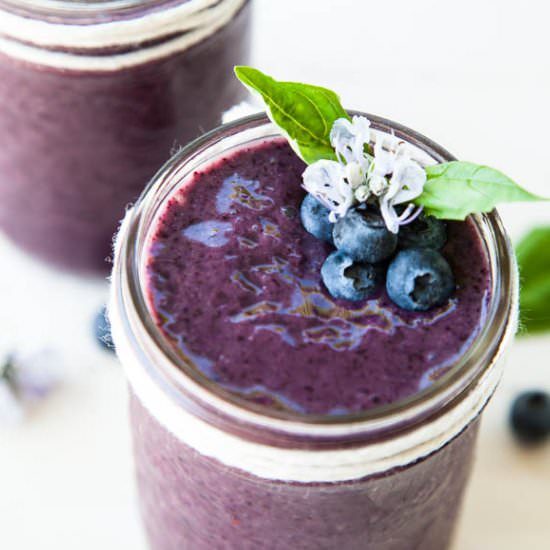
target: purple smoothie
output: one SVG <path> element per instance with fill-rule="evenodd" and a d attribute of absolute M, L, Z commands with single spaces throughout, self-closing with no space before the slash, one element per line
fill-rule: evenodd
<path fill-rule="evenodd" d="M 142 516 L 152 550 L 445 550 L 449 544 L 460 506 L 465 485 L 471 469 L 473 452 L 479 423 L 474 421 L 462 434 L 438 451 L 418 462 L 377 475 L 347 482 L 302 484 L 261 479 L 202 455 L 183 443 L 159 424 L 137 398 L 132 397 L 131 406 L 135 458 Z"/>
<path fill-rule="evenodd" d="M 165 207 L 151 245 L 149 269 L 150 300 L 160 328 L 186 358 L 206 376 L 224 388 L 257 403 L 302 414 L 336 414 L 356 412 L 391 403 L 419 392 L 448 370 L 467 349 L 480 330 L 490 296 L 489 268 L 482 243 L 472 222 L 448 224 L 448 241 L 443 251 L 454 272 L 458 288 L 450 303 L 423 314 L 404 311 L 390 301 L 383 288 L 370 300 L 357 303 L 332 299 L 320 279 L 320 267 L 332 248 L 304 231 L 298 213 L 305 192 L 300 187 L 304 165 L 283 139 L 235 153 L 194 174 Z"/>
<path fill-rule="evenodd" d="M 135 200 L 145 185 L 174 149 L 219 123 L 220 114 L 243 96 L 239 84 L 229 76 L 233 66 L 246 60 L 249 40 L 250 4 L 248 3 L 229 23 L 194 46 L 178 53 L 119 70 L 101 72 L 68 70 L 27 63 L 0 53 L 0 228 L 19 245 L 46 260 L 68 268 L 84 271 L 107 271 L 105 259 L 110 255 L 113 234 L 128 204 Z"/>
<path fill-rule="evenodd" d="M 331 248 L 304 232 L 297 212 L 305 192 L 299 187 L 304 166 L 283 139 L 274 139 L 224 156 L 192 174 L 164 205 L 148 244 L 147 287 L 150 308 L 159 328 L 170 344 L 195 371 L 239 397 L 253 402 L 268 414 L 276 411 L 298 421 L 312 414 L 339 415 L 393 403 L 418 393 L 444 374 L 463 355 L 484 324 L 491 283 L 488 260 L 474 222 L 449 223 L 449 240 L 443 251 L 454 271 L 458 288 L 450 303 L 427 313 L 408 313 L 391 304 L 383 288 L 369 300 L 357 304 L 332 299 L 321 283 L 319 269 Z M 443 446 L 405 465 L 347 481 L 298 482 L 264 478 L 201 454 L 170 432 L 134 394 L 130 403 L 140 501 L 145 525 L 152 550 L 335 550 L 443 550 L 448 548 L 471 465 L 478 424 L 476 419 Z M 257 440 L 265 444 L 284 445 L 268 431 Z M 314 453 L 316 442 L 305 440 L 289 443 Z"/>

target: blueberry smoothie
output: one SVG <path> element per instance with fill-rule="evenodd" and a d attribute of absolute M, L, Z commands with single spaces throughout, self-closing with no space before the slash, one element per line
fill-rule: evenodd
<path fill-rule="evenodd" d="M 435 233 L 427 228 L 432 222 L 420 216 L 396 237 L 394 257 L 426 256 L 417 238 L 427 232 L 452 271 L 452 292 L 434 307 L 412 310 L 398 306 L 396 286 L 377 284 L 365 297 L 339 298 L 323 269 L 343 236 L 328 236 L 306 222 L 309 209 L 302 181 L 305 165 L 265 119 L 213 134 L 173 159 L 127 217 L 117 240 L 110 312 L 116 349 L 126 370 L 131 390 L 131 417 L 141 511 L 152 550 L 258 550 L 412 550 L 443 550 L 449 547 L 471 465 L 480 414 L 500 379 L 502 345 L 512 332 L 513 282 L 504 261 L 502 275 L 495 270 L 494 242 L 501 240 L 495 221 L 472 217 L 463 222 L 447 222 Z M 415 133 L 374 117 L 375 128 L 382 133 L 396 132 L 415 145 L 423 162 L 443 162 L 449 154 Z M 391 277 L 394 261 L 383 259 L 373 264 L 368 283 Z M 364 292 L 365 278 L 355 267 L 342 269 L 356 292 Z M 378 216 L 368 208 L 361 216 Z"/>
<path fill-rule="evenodd" d="M 175 2 L 130 2 L 121 13 L 108 2 L 90 3 L 72 2 L 72 11 L 55 12 L 56 1 L 47 5 L 53 10 L 45 13 L 30 2 L 0 3 L 0 64 L 0 229 L 21 247 L 54 264 L 79 271 L 95 272 L 108 270 L 105 260 L 111 254 L 112 236 L 127 206 L 136 199 L 143 187 L 172 152 L 219 122 L 220 114 L 241 98 L 237 83 L 224 77 L 235 63 L 247 57 L 250 8 L 247 0 L 212 2 L 190 0 Z"/>
<path fill-rule="evenodd" d="M 178 550 L 188 548 L 199 550 L 332 550 L 339 548 L 350 550 L 444 550 L 448 547 L 459 510 L 465 485 L 471 469 L 473 452 L 479 424 L 475 421 L 460 435 L 437 452 L 420 461 L 376 475 L 354 480 L 328 483 L 300 483 L 260 479 L 236 468 L 229 468 L 185 445 L 156 421 L 137 398 L 133 397 L 130 408 L 134 427 L 134 446 L 141 511 L 151 550 Z"/>
<path fill-rule="evenodd" d="M 425 313 L 407 312 L 391 302 L 383 288 L 369 299 L 355 303 L 331 298 L 320 278 L 321 267 L 332 246 L 304 232 L 299 213 L 305 193 L 300 184 L 305 166 L 283 139 L 240 151 L 194 173 L 191 180 L 166 204 L 150 249 L 150 299 L 158 325 L 182 355 L 194 363 L 198 370 L 217 384 L 245 398 L 264 405 L 303 414 L 340 414 L 358 412 L 377 406 L 386 405 L 416 393 L 446 372 L 468 348 L 484 322 L 491 284 L 484 248 L 472 222 L 450 222 L 444 251 L 457 280 L 457 293 L 444 306 Z"/>

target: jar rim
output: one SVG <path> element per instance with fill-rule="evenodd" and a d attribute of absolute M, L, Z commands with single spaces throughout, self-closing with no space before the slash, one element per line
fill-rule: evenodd
<path fill-rule="evenodd" d="M 198 0 L 93 0 L 89 1 L 81 0 L 1 0 L 0 5 L 18 12 L 47 17 L 65 17 L 69 19 L 82 17 L 103 18 L 107 15 L 114 16 L 130 16 L 135 12 L 141 12 L 151 9 L 159 9 L 173 5 L 185 3 L 190 4 Z"/>
<path fill-rule="evenodd" d="M 264 114 L 257 114 L 220 126 L 187 145 L 164 165 L 145 189 L 129 215 L 127 235 L 119 250 L 118 274 L 115 260 L 114 280 L 119 280 L 122 271 L 125 275 L 119 282 L 129 291 L 123 306 L 132 308 L 148 344 L 154 346 L 165 360 L 150 367 L 157 376 L 160 372 L 172 387 L 181 390 L 181 376 L 192 381 L 193 387 L 199 387 L 218 404 L 225 403 L 233 413 L 244 413 L 246 420 L 259 421 L 269 419 L 271 425 L 284 432 L 292 423 L 307 431 L 333 427 L 335 434 L 340 428 L 354 426 L 358 434 L 365 428 L 384 428 L 395 423 L 398 416 L 401 420 L 400 428 L 406 418 L 415 423 L 438 411 L 450 407 L 481 380 L 500 354 L 503 342 L 515 329 L 515 315 L 517 307 L 517 272 L 512 248 L 497 211 L 475 216 L 475 223 L 485 232 L 483 236 L 491 266 L 493 290 L 488 308 L 486 321 L 468 349 L 445 375 L 426 388 L 396 402 L 353 413 L 338 415 L 318 415 L 274 410 L 253 403 L 223 388 L 184 362 L 162 334 L 152 316 L 142 287 L 141 256 L 144 250 L 140 250 L 147 227 L 146 213 L 152 198 L 166 186 L 176 170 L 206 151 L 221 143 L 224 139 L 263 127 L 274 130 L 274 126 Z M 437 162 L 455 160 L 451 154 L 431 140 L 404 126 L 377 116 L 367 114 L 373 129 L 384 132 L 391 132 L 425 152 Z"/>
<path fill-rule="evenodd" d="M 98 0 L 88 3 L 65 0 L 0 0 L 0 51 L 12 58 L 37 65 L 70 71 L 89 72 L 108 72 L 120 70 L 167 58 L 191 48 L 213 37 L 244 12 L 251 0 L 113 0 Z"/>

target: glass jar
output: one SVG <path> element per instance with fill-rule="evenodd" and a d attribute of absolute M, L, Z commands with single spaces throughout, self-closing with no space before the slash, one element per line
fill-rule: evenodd
<path fill-rule="evenodd" d="M 221 113 L 242 98 L 242 88 L 232 76 L 233 65 L 248 61 L 251 2 L 247 0 L 98 0 L 91 2 L 52 0 L 0 0 L 0 229 L 16 243 L 40 257 L 61 266 L 82 271 L 107 271 L 106 257 L 110 256 L 114 231 L 128 204 L 136 199 L 146 183 L 173 152 L 219 122 Z"/>
<path fill-rule="evenodd" d="M 502 374 L 502 356 L 516 329 L 518 280 L 512 248 L 496 212 L 473 217 L 485 247 L 492 275 L 492 294 L 484 327 L 458 363 L 429 387 L 402 401 L 356 414 L 341 416 L 317 416 L 264 409 L 223 389 L 183 361 L 157 328 L 148 308 L 145 291 L 148 244 L 160 211 L 190 174 L 236 148 L 274 138 L 280 133 L 264 116 L 255 116 L 221 127 L 189 145 L 162 168 L 125 219 L 117 239 L 110 308 L 113 336 L 131 388 L 131 420 L 142 514 L 153 550 L 175 550 L 181 548 L 243 550 L 271 549 L 316 550 L 412 550 L 442 550 L 448 547 L 471 465 L 480 416 Z M 376 132 L 393 133 L 413 146 L 420 161 L 429 163 L 451 161 L 452 155 L 422 136 L 393 122 L 368 115 Z"/>

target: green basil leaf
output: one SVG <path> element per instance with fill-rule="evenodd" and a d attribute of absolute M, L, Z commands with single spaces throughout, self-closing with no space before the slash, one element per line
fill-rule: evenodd
<path fill-rule="evenodd" d="M 295 151 L 308 165 L 322 159 L 336 160 L 335 153 L 330 143 L 330 132 L 335 121 L 340 118 L 350 118 L 341 104 L 338 95 L 326 88 L 293 82 L 279 82 L 258 70 L 250 67 L 239 66 L 234 68 L 237 78 L 249 88 L 260 94 L 268 109 L 268 116 L 282 131 Z"/>
<path fill-rule="evenodd" d="M 518 261 L 521 281 L 520 297 L 521 325 L 523 332 L 532 333 L 550 331 L 550 226 L 535 228 L 527 234 L 516 247 L 516 253 Z"/>
<path fill-rule="evenodd" d="M 463 220 L 471 213 L 491 212 L 497 204 L 507 202 L 544 200 L 523 189 L 512 180 L 499 171 L 489 167 L 467 162 L 455 161 L 426 167 L 427 180 L 422 193 L 414 202 L 424 206 L 426 212 L 438 218 L 453 220 Z"/>

